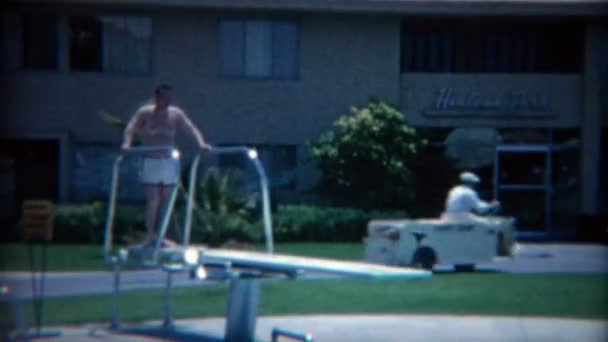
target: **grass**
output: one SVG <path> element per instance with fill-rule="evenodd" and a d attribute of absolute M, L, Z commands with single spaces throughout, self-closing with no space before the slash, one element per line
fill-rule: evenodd
<path fill-rule="evenodd" d="M 101 245 L 58 245 L 52 244 L 47 247 L 46 255 L 47 265 L 47 271 L 72 271 L 95 270 L 110 270 L 111 268 L 103 261 L 102 249 Z M 24 244 L 11 243 L 0 245 L 0 271 L 21 271 L 30 270 L 30 246 Z M 33 246 L 32 250 L 35 254 L 35 260 L 40 260 L 42 253 L 42 246 Z M 36 264 L 38 269 L 40 264 Z"/>
<path fill-rule="evenodd" d="M 303 281 L 290 283 L 269 283 L 264 286 L 261 309 L 263 314 L 328 313 L 403 313 L 507 315 L 522 316 L 552 316 L 598 318 L 608 318 L 608 276 L 594 275 L 585 276 L 573 275 L 522 275 L 500 274 L 444 274 L 434 276 L 433 280 L 407 281 L 369 281 L 359 280 L 325 281 Z"/>
<path fill-rule="evenodd" d="M 608 319 L 608 275 L 529 275 L 480 273 L 482 274 L 438 274 L 431 280 L 405 281 L 337 280 L 263 281 L 259 315 L 323 314 L 355 314 L 360 313 L 485 315 L 532 316 Z M 46 299 L 45 304 L 45 323 L 51 325 L 109 321 L 111 309 L 111 295 Z M 200 317 L 220 317 L 225 315 L 228 287 L 224 283 L 214 286 L 175 289 L 173 297 L 175 318 Z M 158 290 L 124 292 L 120 297 L 121 320 L 126 321 L 137 321 L 163 319 L 163 292 Z M 5 304 L 0 312 L 0 320 L 10 320 L 8 308 Z M 32 305 L 27 303 L 28 321 L 32 322 Z"/>
<path fill-rule="evenodd" d="M 104 262 L 102 254 L 102 247 L 97 245 L 54 245 L 47 246 L 47 271 L 54 271 L 111 270 L 110 266 Z M 276 253 L 316 257 L 353 260 L 361 260 L 363 256 L 363 245 L 359 243 L 342 243 L 338 244 L 320 243 L 288 243 L 286 244 L 277 244 L 275 248 Z M 30 269 L 30 246 L 23 244 L 1 244 L 0 249 L 0 271 L 25 271 Z M 38 258 L 41 252 L 41 247 L 36 247 L 35 252 Z M 260 250 L 264 250 L 264 246 L 255 246 Z"/>
<path fill-rule="evenodd" d="M 259 311 L 261 315 L 276 315 L 330 313 L 343 314 L 368 313 L 487 315 L 539 316 L 608 319 L 608 275 L 529 274 L 479 273 L 460 274 L 439 273 L 430 280 L 406 281 L 327 280 L 284 281 L 264 281 Z M 107 295 L 47 299 L 44 304 L 46 324 L 76 324 L 88 322 L 103 322 L 109 319 L 111 307 L 111 296 Z M 220 317 L 225 315 L 228 288 L 225 283 L 211 286 L 175 289 L 173 298 L 175 318 L 198 317 Z M 102 259 L 100 246 L 54 245 L 48 248 L 48 269 L 55 271 L 108 269 Z M 128 291 L 121 295 L 120 304 L 121 318 L 125 321 L 138 321 L 163 318 L 163 292 L 159 290 Z M 363 256 L 363 245 L 357 244 L 289 243 L 276 245 L 276 252 L 298 255 L 358 260 Z M 0 246 L 0 270 L 29 270 L 27 245 L 5 245 Z M 0 321 L 10 321 L 10 309 L 6 303 L 0 303 Z M 29 322 L 32 322 L 32 306 L 29 302 L 25 305 Z"/>

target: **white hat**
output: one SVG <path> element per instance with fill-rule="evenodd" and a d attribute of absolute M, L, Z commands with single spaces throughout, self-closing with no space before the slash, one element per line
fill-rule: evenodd
<path fill-rule="evenodd" d="M 471 183 L 475 184 L 480 183 L 480 179 L 478 176 L 471 172 L 462 172 L 460 175 L 460 180 L 465 183 Z"/>

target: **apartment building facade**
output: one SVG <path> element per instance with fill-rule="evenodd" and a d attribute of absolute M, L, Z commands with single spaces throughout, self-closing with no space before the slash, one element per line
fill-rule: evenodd
<path fill-rule="evenodd" d="M 541 218 L 533 224 L 547 226 L 554 212 L 567 209 L 574 215 L 601 216 L 606 207 L 606 159 L 602 151 L 608 119 L 606 103 L 607 54 L 606 1 L 597 0 L 573 1 L 381 1 L 359 0 L 352 1 L 290 0 L 283 1 L 139 0 L 74 0 L 52 1 L 14 0 L 3 6 L 1 25 L 2 50 L 0 136 L 5 212 L 13 211 L 25 197 L 46 197 L 58 201 L 85 201 L 101 196 L 108 190 L 111 164 L 121 142 L 121 130 L 101 119 L 104 111 L 127 121 L 137 107 L 149 99 L 156 84 L 169 82 L 175 89 L 177 103 L 186 110 L 212 144 L 246 144 L 259 147 L 274 187 L 297 193 L 314 186 L 318 172 L 307 162 L 306 143 L 313 140 L 351 107 L 364 104 L 371 96 L 399 105 L 411 125 L 446 130 L 490 127 L 501 134 L 500 169 L 493 175 L 495 196 L 530 197 L 543 203 Z M 186 153 L 193 152 L 190 137 L 180 135 L 178 143 Z M 575 198 L 574 202 L 554 204 L 555 197 Z M 520 174 L 526 172 L 542 174 L 535 178 Z M 522 171 L 521 162 L 531 164 Z"/>

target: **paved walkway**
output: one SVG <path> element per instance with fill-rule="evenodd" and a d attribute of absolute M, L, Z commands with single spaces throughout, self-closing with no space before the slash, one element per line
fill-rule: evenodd
<path fill-rule="evenodd" d="M 329 315 L 307 316 L 258 317 L 256 329 L 256 337 L 270 341 L 272 328 L 277 327 L 300 333 L 310 333 L 316 342 L 329 341 L 369 342 L 426 341 L 452 341 L 473 342 L 477 341 L 492 342 L 496 341 L 589 342 L 608 342 L 608 321 L 563 319 L 473 316 L 459 317 L 439 315 L 428 316 L 412 315 L 343 315 L 339 316 Z M 225 320 L 220 318 L 209 319 L 190 319 L 178 320 L 176 324 L 181 334 L 152 335 L 140 334 L 122 334 L 112 333 L 99 326 L 61 327 L 62 336 L 46 340 L 51 341 L 165 341 L 169 340 L 190 341 L 218 341 L 211 336 L 222 336 Z M 149 327 L 158 326 L 161 322 L 148 322 Z M 206 339 L 200 338 L 204 333 L 212 335 Z"/>
<path fill-rule="evenodd" d="M 516 253 L 513 258 L 497 258 L 491 263 L 480 264 L 476 267 L 481 270 L 496 270 L 501 272 L 518 273 L 608 273 L 608 245 L 580 244 L 518 244 Z"/>

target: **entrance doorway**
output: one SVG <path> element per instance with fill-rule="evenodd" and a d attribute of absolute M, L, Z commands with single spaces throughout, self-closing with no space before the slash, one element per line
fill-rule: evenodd
<path fill-rule="evenodd" d="M 578 181 L 579 161 L 579 144 L 577 130 L 515 130 L 503 133 L 504 141 L 497 147 L 494 168 L 494 195 L 502 204 L 504 213 L 517 218 L 517 227 L 520 233 L 535 235 L 573 235 L 576 227 L 579 203 Z"/>

